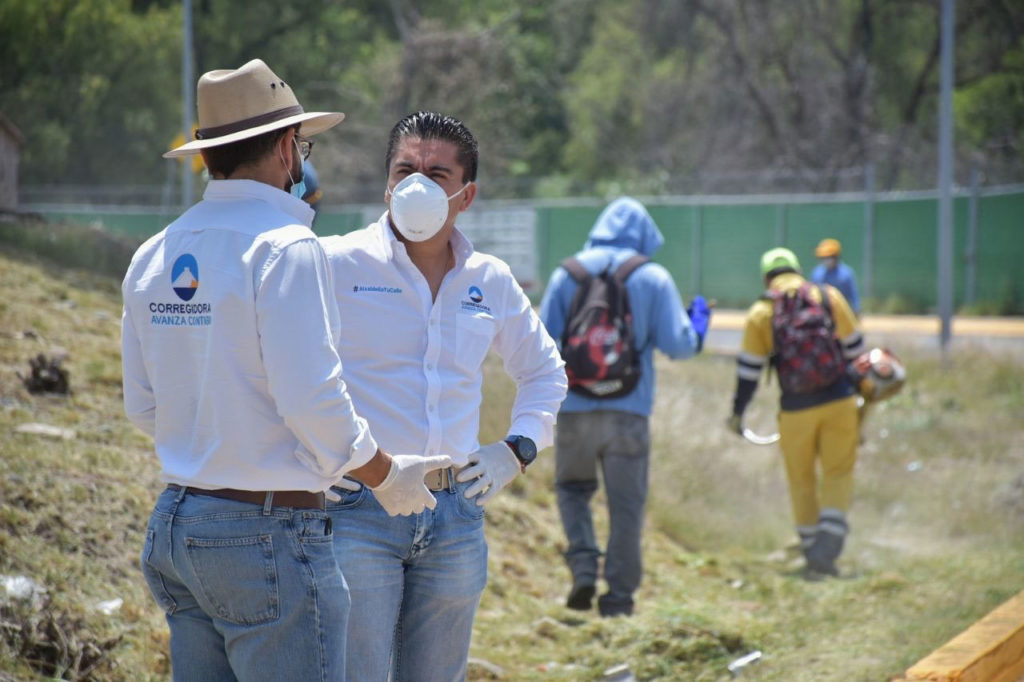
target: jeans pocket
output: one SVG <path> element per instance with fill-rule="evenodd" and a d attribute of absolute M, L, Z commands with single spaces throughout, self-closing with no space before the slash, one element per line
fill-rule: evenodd
<path fill-rule="evenodd" d="M 647 419 L 633 415 L 623 415 L 615 425 L 615 434 L 609 443 L 609 451 L 614 452 L 617 456 L 629 458 L 642 458 L 650 452 L 650 444 L 649 427 Z"/>
<path fill-rule="evenodd" d="M 367 486 L 360 484 L 359 489 L 354 491 L 336 486 L 331 487 L 331 491 L 339 495 L 341 499 L 336 502 L 328 501 L 326 506 L 329 511 L 335 511 L 343 509 L 355 508 L 363 504 L 368 495 L 372 494 Z"/>
<path fill-rule="evenodd" d="M 240 625 L 256 625 L 276 619 L 279 614 L 278 577 L 271 534 L 246 537 L 214 538 L 188 537 L 185 541 L 187 555 L 204 598 L 219 618 Z"/>
<path fill-rule="evenodd" d="M 154 566 L 155 530 L 152 526 L 147 529 L 146 537 L 140 559 L 140 564 L 144 577 L 152 595 L 159 606 L 167 613 L 172 613 L 177 609 L 177 604 L 166 588 L 161 572 Z"/>
<path fill-rule="evenodd" d="M 301 543 L 309 544 L 328 543 L 333 543 L 333 521 L 327 512 L 302 512 L 297 540 Z"/>
<path fill-rule="evenodd" d="M 455 503 L 454 505 L 457 516 L 463 519 L 474 522 L 478 522 L 482 520 L 485 514 L 485 507 L 477 504 L 478 496 L 471 498 L 466 498 L 464 494 L 473 481 L 469 481 L 463 484 L 458 484 L 453 493 L 435 493 L 435 495 L 446 494 L 452 494 L 455 498 Z"/>

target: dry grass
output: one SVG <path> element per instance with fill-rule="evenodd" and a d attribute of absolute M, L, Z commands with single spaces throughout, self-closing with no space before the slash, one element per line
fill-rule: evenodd
<path fill-rule="evenodd" d="M 744 677 L 753 680 L 882 680 L 901 671 L 1024 586 L 1024 422 L 1024 366 L 1011 359 L 972 353 L 946 368 L 926 355 L 898 348 L 909 362 L 912 380 L 906 391 L 872 415 L 858 468 L 850 545 L 840 564 L 844 578 L 807 584 L 796 575 L 786 491 L 776 448 L 749 446 L 721 428 L 733 386 L 731 360 L 711 355 L 683 363 L 659 362 L 659 398 L 652 426 L 654 447 L 644 581 L 635 618 L 606 620 L 562 608 L 569 577 L 560 556 L 565 544 L 553 500 L 551 451 L 489 509 L 490 577 L 477 619 L 472 655 L 501 667 L 507 680 L 597 680 L 613 664 L 626 663 L 641 680 L 725 680 L 727 662 L 755 648 L 765 655 Z M 0 282 L 6 293 L 0 310 L 0 574 L 30 576 L 48 589 L 43 610 L 0 606 L 0 679 L 167 680 L 166 626 L 146 591 L 136 563 L 145 521 L 159 485 L 151 445 L 121 418 L 117 283 L 0 252 Z M 56 344 L 69 349 L 72 396 L 34 396 L 25 391 L 15 372 L 27 372 L 29 357 Z M 489 364 L 482 439 L 499 438 L 506 427 L 512 387 L 493 358 Z M 43 422 L 76 430 L 76 440 L 53 441 L 11 432 L 24 422 Z M 761 391 L 753 415 L 766 430 L 772 425 L 773 387 Z M 118 596 L 125 602 L 113 615 L 103 615 L 95 605 Z M 483 665 L 472 665 L 471 679 L 495 678 Z M 607 527 L 598 495 L 598 527 Z"/>

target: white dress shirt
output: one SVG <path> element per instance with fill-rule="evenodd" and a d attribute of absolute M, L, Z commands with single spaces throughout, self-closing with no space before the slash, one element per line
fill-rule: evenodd
<path fill-rule="evenodd" d="M 444 277 L 434 302 L 426 279 L 410 259 L 403 243 L 394 237 L 386 213 L 377 223 L 347 235 L 321 238 L 333 275 L 342 323 L 338 349 L 356 410 L 367 419 L 382 448 L 391 454 L 450 455 L 455 466 L 463 466 L 478 447 L 483 362 L 490 347 L 498 353 L 517 388 L 508 434 L 530 437 L 540 450 L 552 444 L 555 417 L 568 388 L 560 354 L 506 264 L 495 257 L 475 252 L 467 237 L 455 229 L 451 241 L 456 264 Z"/>
<path fill-rule="evenodd" d="M 324 490 L 350 470 L 368 462 L 378 448 L 364 420 L 357 417 L 345 385 L 334 343 L 339 321 L 329 267 L 310 225 L 314 211 L 304 202 L 261 182 L 246 180 L 212 180 L 202 200 L 137 250 L 122 285 L 124 304 L 122 335 L 125 411 L 130 420 L 153 437 L 165 482 L 197 487 L 254 490 Z"/>

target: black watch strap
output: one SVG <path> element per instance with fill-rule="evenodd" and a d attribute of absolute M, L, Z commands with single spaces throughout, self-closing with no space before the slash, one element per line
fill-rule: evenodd
<path fill-rule="evenodd" d="M 514 455 L 520 463 L 521 470 L 525 472 L 527 466 L 535 460 L 537 453 L 536 445 L 532 440 L 526 437 L 517 435 L 513 435 L 506 438 L 505 442 L 512 451 Z"/>

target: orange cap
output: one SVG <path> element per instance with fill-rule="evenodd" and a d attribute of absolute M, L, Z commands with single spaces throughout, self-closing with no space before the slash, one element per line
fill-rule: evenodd
<path fill-rule="evenodd" d="M 820 242 L 815 251 L 816 257 L 820 258 L 837 257 L 841 252 L 841 245 L 838 240 L 831 238 L 826 238 Z"/>

